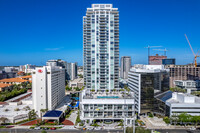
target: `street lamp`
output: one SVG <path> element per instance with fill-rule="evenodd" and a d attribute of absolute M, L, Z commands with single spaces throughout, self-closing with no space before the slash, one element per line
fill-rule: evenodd
<path fill-rule="evenodd" d="M 125 122 L 126 120 L 125 110 L 124 111 L 124 133 L 126 133 L 125 123 L 127 122 Z M 126 104 L 126 99 L 124 99 L 124 108 Z"/>
<path fill-rule="evenodd" d="M 133 117 L 133 133 L 135 133 L 135 98 L 134 100 L 134 110 L 133 114 L 134 112 Z"/>

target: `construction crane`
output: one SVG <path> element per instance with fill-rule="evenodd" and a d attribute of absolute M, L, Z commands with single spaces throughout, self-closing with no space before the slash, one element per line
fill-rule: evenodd
<path fill-rule="evenodd" d="M 200 57 L 198 54 L 198 51 L 197 54 L 195 54 L 192 47 L 186 34 L 185 35 L 186 39 L 189 45 L 194 56 L 194 59 L 195 67 L 197 67 L 197 57 Z"/>
<path fill-rule="evenodd" d="M 146 47 L 143 48 L 148 48 L 148 63 L 149 65 L 149 60 L 150 52 L 150 48 L 161 47 L 163 46 L 149 46 L 149 45 Z"/>
<path fill-rule="evenodd" d="M 165 48 L 166 49 L 154 49 L 152 50 L 160 51 L 164 51 L 164 56 L 166 56 L 166 52 L 169 51 Z"/>

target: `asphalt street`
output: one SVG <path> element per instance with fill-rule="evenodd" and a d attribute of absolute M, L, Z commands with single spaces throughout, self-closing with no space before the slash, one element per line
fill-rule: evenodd
<path fill-rule="evenodd" d="M 183 129 L 158 129 L 154 131 L 158 131 L 162 133 L 200 133 L 200 130 L 194 130 L 194 131 Z"/>
<path fill-rule="evenodd" d="M 92 131 L 89 131 L 75 130 L 64 129 L 66 130 L 59 129 L 61 130 L 46 130 L 47 132 L 54 133 L 54 132 L 57 133 L 87 133 L 85 132 L 90 133 L 123 133 L 123 131 L 121 130 L 102 130 L 94 131 L 96 130 Z M 24 129 L 0 129 L 0 133 L 41 133 L 42 130 Z"/>

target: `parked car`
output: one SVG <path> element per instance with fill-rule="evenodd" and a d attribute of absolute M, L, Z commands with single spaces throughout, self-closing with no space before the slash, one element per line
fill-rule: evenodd
<path fill-rule="evenodd" d="M 33 128 L 36 130 L 40 130 L 42 128 L 38 127 Z"/>
<path fill-rule="evenodd" d="M 101 130 L 103 128 L 99 127 L 96 127 L 93 129 L 97 130 Z"/>
<path fill-rule="evenodd" d="M 6 126 L 6 128 L 11 128 L 15 126 L 13 126 Z"/>
<path fill-rule="evenodd" d="M 56 130 L 56 128 L 52 127 L 53 128 L 49 128 L 52 130 Z"/>
<path fill-rule="evenodd" d="M 95 129 L 93 128 L 95 127 L 88 127 L 87 130 L 91 130 L 90 131 Z"/>
<path fill-rule="evenodd" d="M 195 127 L 191 127 L 190 130 L 196 130 L 196 128 Z"/>
<path fill-rule="evenodd" d="M 46 130 L 50 129 L 45 127 L 42 129 Z"/>

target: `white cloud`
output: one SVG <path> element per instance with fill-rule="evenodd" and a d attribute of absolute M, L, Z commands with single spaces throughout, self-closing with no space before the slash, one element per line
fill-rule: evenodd
<path fill-rule="evenodd" d="M 61 49 L 65 47 L 59 47 L 57 48 L 45 48 L 46 51 L 56 51 Z"/>

